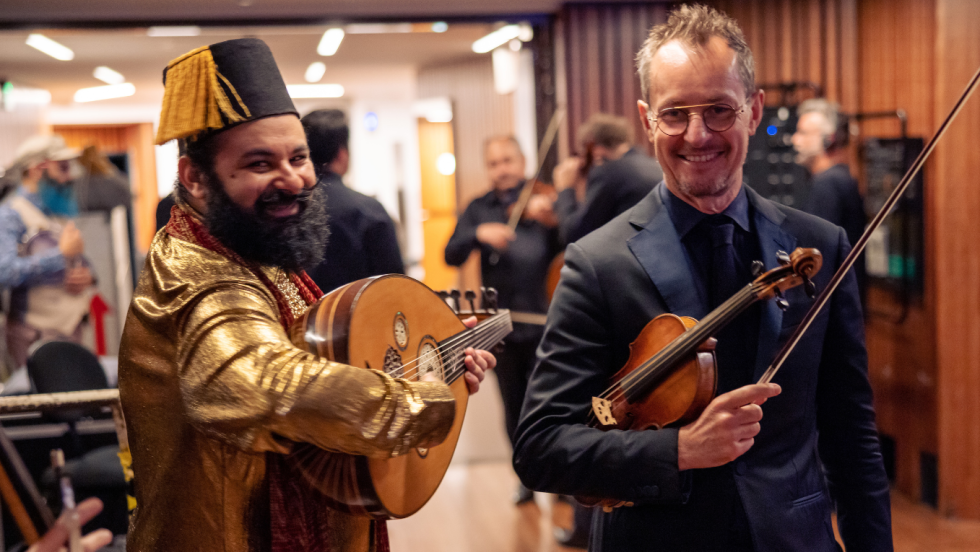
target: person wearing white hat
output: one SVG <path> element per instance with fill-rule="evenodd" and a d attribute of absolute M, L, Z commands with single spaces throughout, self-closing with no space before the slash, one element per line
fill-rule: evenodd
<path fill-rule="evenodd" d="M 81 322 L 87 312 L 94 289 L 93 273 L 83 257 L 84 245 L 81 234 L 69 218 L 78 214 L 71 187 L 71 161 L 79 156 L 79 151 L 68 147 L 59 135 L 33 137 L 24 142 L 18 150 L 14 163 L 6 172 L 20 178 L 19 188 L 0 205 L 0 286 L 12 289 L 6 329 L 7 348 L 16 368 L 25 365 L 30 345 L 41 339 L 58 339 L 78 341 L 81 331 Z"/>

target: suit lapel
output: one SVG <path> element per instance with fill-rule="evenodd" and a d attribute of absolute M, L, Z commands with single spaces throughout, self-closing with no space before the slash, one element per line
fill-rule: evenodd
<path fill-rule="evenodd" d="M 783 230 L 780 226 L 786 216 L 773 204 L 760 196 L 750 188 L 746 187 L 749 201 L 753 208 L 753 221 L 759 240 L 759 244 L 766 270 L 770 270 L 779 265 L 776 256 L 778 251 L 792 252 L 796 246 L 796 238 Z M 756 356 L 755 376 L 753 381 L 757 381 L 768 367 L 775 354 L 782 322 L 783 312 L 776 306 L 775 301 L 765 301 L 762 306 L 758 346 Z"/>
<path fill-rule="evenodd" d="M 630 217 L 630 223 L 640 231 L 628 241 L 628 247 L 650 278 L 665 302 L 667 311 L 680 316 L 690 316 L 700 320 L 707 312 L 707 308 L 692 284 L 693 278 L 683 246 L 666 209 L 661 201 L 659 186 L 665 185 L 661 183 L 634 208 Z"/>

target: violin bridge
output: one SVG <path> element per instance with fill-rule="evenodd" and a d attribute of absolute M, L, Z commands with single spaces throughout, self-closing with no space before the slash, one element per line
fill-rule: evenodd
<path fill-rule="evenodd" d="M 600 424 L 606 426 L 613 426 L 618 424 L 612 413 L 612 405 L 611 401 L 597 397 L 592 397 L 592 410 Z"/>

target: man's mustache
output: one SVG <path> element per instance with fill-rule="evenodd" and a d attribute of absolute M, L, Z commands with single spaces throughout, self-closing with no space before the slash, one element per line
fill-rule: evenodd
<path fill-rule="evenodd" d="M 298 193 L 294 194 L 281 189 L 277 189 L 272 192 L 260 196 L 257 201 L 257 210 L 261 211 L 266 209 L 289 206 L 295 203 L 305 204 L 309 201 L 316 186 L 309 188 L 305 188 Z"/>

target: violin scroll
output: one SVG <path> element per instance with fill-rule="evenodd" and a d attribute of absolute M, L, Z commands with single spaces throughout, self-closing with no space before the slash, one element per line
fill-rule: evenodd
<path fill-rule="evenodd" d="M 758 276 L 752 283 L 753 290 L 759 300 L 766 300 L 776 298 L 783 304 L 782 292 L 802 284 L 809 296 L 813 297 L 816 293 L 816 287 L 810 279 L 822 268 L 822 254 L 816 248 L 797 248 L 790 255 L 780 251 L 777 256 L 780 266 Z"/>

